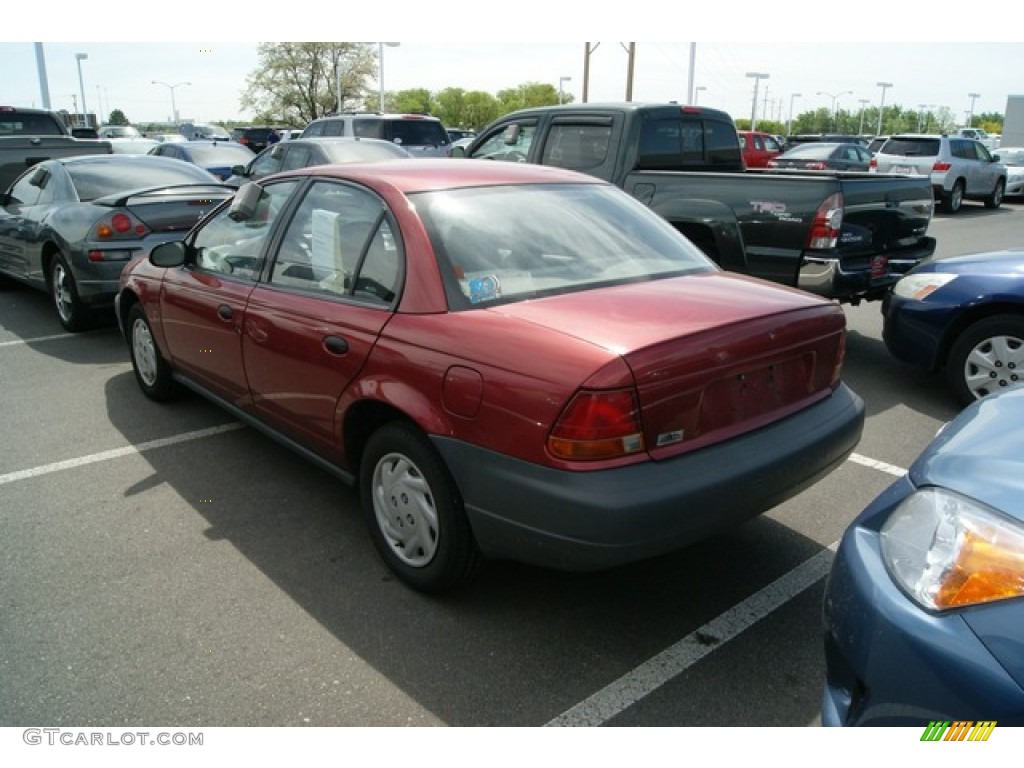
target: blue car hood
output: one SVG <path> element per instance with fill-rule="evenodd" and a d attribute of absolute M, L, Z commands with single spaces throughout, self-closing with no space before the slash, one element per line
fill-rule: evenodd
<path fill-rule="evenodd" d="M 949 272 L 953 273 L 983 276 L 996 275 L 1013 275 L 1024 277 L 1024 250 L 1002 250 L 940 259 L 926 262 L 918 267 L 914 272 Z"/>
<path fill-rule="evenodd" d="M 944 487 L 979 501 L 1024 523 L 1024 392 L 1022 388 L 981 400 L 971 405 L 946 426 L 910 468 L 910 478 L 915 486 L 931 485 Z"/>

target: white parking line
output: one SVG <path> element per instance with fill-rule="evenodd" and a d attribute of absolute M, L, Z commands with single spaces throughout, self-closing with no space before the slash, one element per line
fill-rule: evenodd
<path fill-rule="evenodd" d="M 27 344 L 58 339 L 68 338 L 72 338 L 74 334 L 66 333 L 26 339 L 21 339 L 10 341 L 0 342 L 0 348 Z"/>
<path fill-rule="evenodd" d="M 17 346 L 53 340 L 68 339 L 108 331 L 107 327 L 94 330 L 74 333 L 64 333 L 24 339 L 19 339 L 0 342 L 0 348 Z"/>
<path fill-rule="evenodd" d="M 828 574 L 838 543 L 836 542 L 748 598 L 688 635 L 678 642 L 549 722 L 546 726 L 600 726 L 689 668 L 716 649 L 794 598 Z"/>
<path fill-rule="evenodd" d="M 907 470 L 897 466 L 863 456 L 859 454 L 854 453 L 849 456 L 849 461 L 887 473 L 899 477 L 901 477 L 907 474 Z"/>
<path fill-rule="evenodd" d="M 101 452 L 27 469 L 0 475 L 0 485 L 6 484 L 29 478 L 136 454 L 146 451 L 212 436 L 243 428 L 246 425 L 236 422 L 145 442 L 131 446 Z"/>

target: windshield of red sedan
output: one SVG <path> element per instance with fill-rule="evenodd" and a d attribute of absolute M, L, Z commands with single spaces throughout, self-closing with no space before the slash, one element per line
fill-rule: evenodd
<path fill-rule="evenodd" d="M 712 271 L 719 269 L 696 247 L 650 210 L 615 187 L 593 184 L 547 184 L 474 188 L 422 193 L 411 196 L 427 230 L 445 275 L 449 306 L 458 309 L 621 283 Z"/>

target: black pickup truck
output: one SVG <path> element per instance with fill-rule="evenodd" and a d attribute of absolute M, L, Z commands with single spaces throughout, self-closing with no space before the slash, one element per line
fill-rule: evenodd
<path fill-rule="evenodd" d="M 881 298 L 903 273 L 934 253 L 935 240 L 926 234 L 935 206 L 928 177 L 821 171 L 783 172 L 745 168 L 736 129 L 731 117 L 721 110 L 673 104 L 568 104 L 513 112 L 488 125 L 459 156 L 560 166 L 596 176 L 619 186 L 668 220 L 723 268 L 760 277 L 849 303 Z"/>
<path fill-rule="evenodd" d="M 109 142 L 92 139 L 79 139 L 72 136 L 58 115 L 46 110 L 0 106 L 0 192 L 6 191 L 10 184 L 28 168 L 39 162 L 54 158 L 86 154 L 108 154 L 113 151 Z"/>

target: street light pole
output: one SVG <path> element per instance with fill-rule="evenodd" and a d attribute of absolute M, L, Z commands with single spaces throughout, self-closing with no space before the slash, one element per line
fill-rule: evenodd
<path fill-rule="evenodd" d="M 759 83 L 761 79 L 769 79 L 769 73 L 753 72 L 747 72 L 746 77 L 755 79 L 755 83 L 752 102 L 751 127 L 751 131 L 755 130 L 756 126 L 756 120 L 757 106 Z"/>
<path fill-rule="evenodd" d="M 384 111 L 384 46 L 393 47 L 401 46 L 399 42 L 378 42 L 379 50 L 379 110 L 382 114 Z"/>
<path fill-rule="evenodd" d="M 875 84 L 882 89 L 880 101 L 878 121 L 876 135 L 881 135 L 882 131 L 884 108 L 886 90 L 894 85 L 890 82 L 882 82 L 880 81 Z"/>
<path fill-rule="evenodd" d="M 81 62 L 89 57 L 86 53 L 76 53 L 75 56 L 77 63 L 78 75 L 82 105 L 82 111 L 83 123 L 85 127 L 88 127 L 88 115 L 86 103 L 84 84 L 82 72 Z"/>
<path fill-rule="evenodd" d="M 559 86 L 558 103 L 561 104 L 563 103 L 563 83 L 567 82 L 571 82 L 571 76 L 561 76 L 559 79 Z"/>
<path fill-rule="evenodd" d="M 794 102 L 795 98 L 803 96 L 801 93 L 792 93 L 791 95 L 789 113 L 789 120 L 787 126 L 787 135 L 792 134 L 792 126 L 794 106 Z"/>
<path fill-rule="evenodd" d="M 968 118 L 967 127 L 973 127 L 973 120 L 974 104 L 976 99 L 980 98 L 980 94 L 976 93 L 969 93 L 968 95 L 971 100 L 970 104 L 970 108 Z"/>
<path fill-rule="evenodd" d="M 832 99 L 832 108 L 833 130 L 838 131 L 837 120 L 837 101 L 840 96 L 852 94 L 852 91 L 846 91 L 835 94 L 819 91 L 816 95 L 824 95 Z"/>
<path fill-rule="evenodd" d="M 172 106 L 172 111 L 173 121 L 176 127 L 178 124 L 178 112 L 175 99 L 175 89 L 180 86 L 185 85 L 191 85 L 191 82 L 185 81 L 177 83 L 173 85 L 160 81 L 153 80 L 150 84 L 157 84 L 168 88 L 170 91 Z"/>

